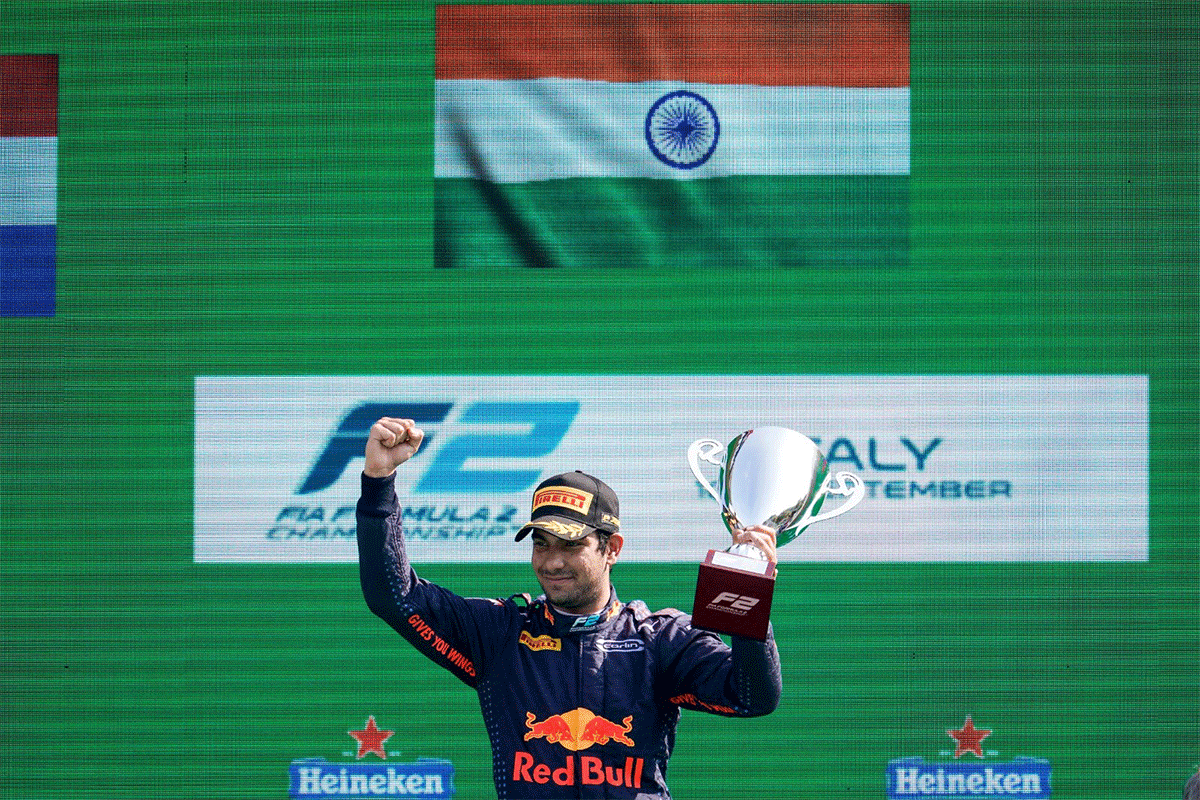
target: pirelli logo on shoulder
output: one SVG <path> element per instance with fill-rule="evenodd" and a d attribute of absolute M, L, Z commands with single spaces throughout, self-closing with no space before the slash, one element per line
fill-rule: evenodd
<path fill-rule="evenodd" d="M 567 508 L 586 515 L 589 510 L 594 498 L 592 493 L 565 486 L 550 486 L 535 493 L 532 504 L 532 511 L 535 512 L 540 508 L 547 506 L 557 506 Z"/>
<path fill-rule="evenodd" d="M 520 643 L 535 652 L 544 650 L 561 651 L 562 646 L 561 639 L 556 638 L 546 635 L 534 636 L 530 632 L 522 630 L 519 639 Z"/>

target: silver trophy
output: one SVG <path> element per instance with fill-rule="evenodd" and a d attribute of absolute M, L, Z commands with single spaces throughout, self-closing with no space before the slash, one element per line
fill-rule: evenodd
<path fill-rule="evenodd" d="M 721 506 L 723 519 L 730 531 L 754 525 L 764 525 L 776 530 L 778 547 L 795 539 L 811 524 L 833 518 L 849 511 L 863 499 L 866 487 L 860 477 L 848 472 L 840 472 L 827 480 L 828 468 L 826 459 L 814 442 L 796 431 L 780 427 L 766 426 L 743 432 L 726 445 L 711 439 L 701 439 L 692 443 L 688 452 L 690 466 L 697 480 Z M 705 478 L 701 461 L 717 467 L 720 492 Z M 763 557 L 761 551 L 749 545 L 737 545 L 730 552 L 759 558 Z M 844 496 L 846 500 L 835 508 L 819 513 L 828 495 Z"/>
<path fill-rule="evenodd" d="M 768 426 L 745 431 L 726 445 L 711 439 L 698 439 L 689 447 L 688 458 L 694 477 L 721 506 L 723 519 L 730 532 L 756 524 L 775 529 L 777 547 L 796 539 L 809 525 L 847 513 L 865 497 L 865 483 L 855 474 L 841 471 L 829 479 L 827 460 L 813 441 L 791 429 Z M 776 570 L 762 550 L 743 542 L 720 552 L 711 549 L 699 570 L 692 624 L 709 630 L 762 640 L 766 638 Z M 718 470 L 719 492 L 704 475 L 704 463 Z M 846 498 L 834 509 L 820 511 L 829 494 Z"/>

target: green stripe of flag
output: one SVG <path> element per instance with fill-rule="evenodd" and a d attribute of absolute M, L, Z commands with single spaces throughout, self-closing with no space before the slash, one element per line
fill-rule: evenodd
<path fill-rule="evenodd" d="M 494 184 L 474 179 L 439 179 L 435 181 L 435 260 L 438 267 L 542 267 L 609 268 L 634 267 L 697 269 L 884 267 L 908 264 L 908 175 L 824 175 L 820 176 L 740 176 L 699 181 L 677 181 L 625 178 L 580 178 L 517 184 Z"/>

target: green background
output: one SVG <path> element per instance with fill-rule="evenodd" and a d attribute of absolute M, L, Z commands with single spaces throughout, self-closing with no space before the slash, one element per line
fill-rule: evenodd
<path fill-rule="evenodd" d="M 1148 374 L 1150 381 L 1150 560 L 1144 563 L 791 565 L 780 579 L 775 618 L 786 674 L 782 708 L 767 719 L 736 721 L 686 714 L 669 775 L 677 797 L 883 798 L 886 761 L 911 755 L 937 760 L 966 715 L 995 732 L 983 743 L 1005 761 L 1022 754 L 1051 760 L 1055 798 L 1174 798 L 1200 758 L 1200 644 L 1198 638 L 1196 13 L 1185 3 L 912 3 L 912 151 L 909 265 L 903 269 L 826 271 L 756 269 L 444 270 L 432 266 L 432 3 L 139 3 L 2 0 L 0 53 L 60 53 L 57 316 L 0 320 L 0 557 L 4 643 L 1 795 L 16 798 L 285 798 L 289 762 L 314 755 L 340 761 L 369 714 L 397 733 L 387 744 L 404 759 L 449 758 L 463 799 L 491 796 L 490 757 L 474 694 L 418 656 L 364 608 L 354 565 L 197 565 L 192 562 L 192 391 L 194 375 L 593 373 Z M 689 602 L 696 565 L 627 565 L 617 573 L 620 592 L 660 608 Z M 526 565 L 428 565 L 423 574 L 467 594 L 498 595 L 536 588 Z"/>

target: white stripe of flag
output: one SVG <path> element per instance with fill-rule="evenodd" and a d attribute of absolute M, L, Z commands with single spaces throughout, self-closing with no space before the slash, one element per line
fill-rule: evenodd
<path fill-rule="evenodd" d="M 435 117 L 435 178 L 482 178 L 493 182 L 510 183 L 581 177 L 610 177 L 692 179 L 744 175 L 829 175 L 908 174 L 910 169 L 910 88 L 783 87 L 667 82 L 617 83 L 549 78 L 529 80 L 441 80 L 436 82 Z M 716 112 L 720 127 L 719 141 L 709 160 L 694 169 L 677 169 L 657 160 L 646 142 L 645 116 L 660 97 L 678 89 L 693 92 L 706 99 Z"/>
<path fill-rule="evenodd" d="M 57 171 L 57 137 L 2 137 L 0 141 L 0 225 L 47 225 L 56 223 Z"/>

